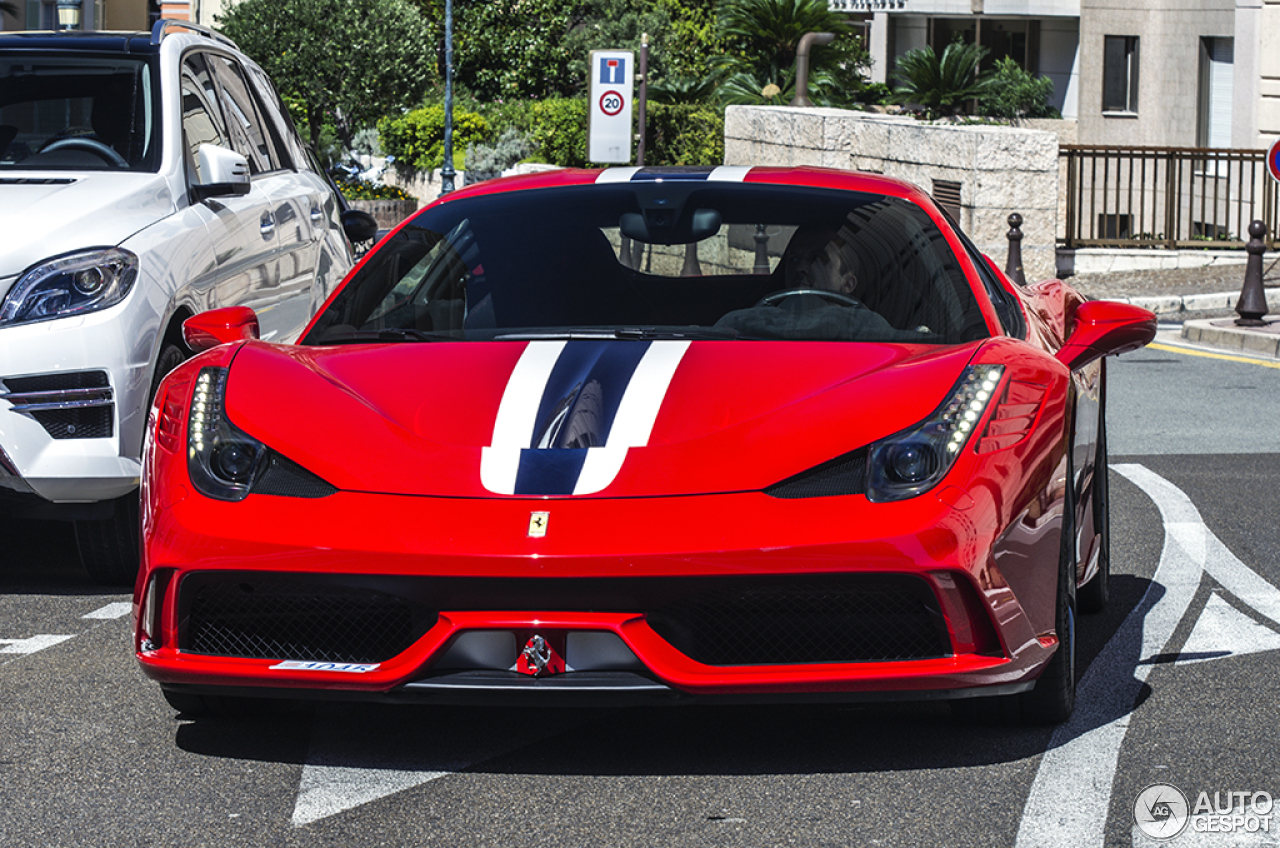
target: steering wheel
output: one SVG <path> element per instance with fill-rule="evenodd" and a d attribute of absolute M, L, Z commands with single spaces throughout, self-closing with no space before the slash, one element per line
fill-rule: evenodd
<path fill-rule="evenodd" d="M 80 150 L 96 154 L 110 164 L 117 167 L 128 167 L 128 161 L 111 147 L 99 140 L 81 136 L 57 139 L 47 144 L 40 149 L 41 153 L 59 150 Z"/>
<path fill-rule="evenodd" d="M 793 296 L 814 295 L 848 307 L 857 308 L 866 308 L 863 304 L 855 298 L 844 293 L 825 289 L 807 288 L 796 288 L 769 293 L 758 301 L 756 306 L 776 306 L 784 300 Z"/>

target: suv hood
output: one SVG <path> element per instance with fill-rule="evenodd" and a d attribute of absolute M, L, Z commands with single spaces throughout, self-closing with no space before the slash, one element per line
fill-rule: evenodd
<path fill-rule="evenodd" d="M 247 343 L 236 353 L 227 383 L 226 412 L 236 426 L 339 488 L 351 491 L 462 497 L 585 495 L 627 497 L 759 490 L 902 429 L 928 416 L 947 395 L 981 343 L 945 348 L 914 345 L 801 342 L 613 341 L 428 343 L 324 348 Z"/>
<path fill-rule="evenodd" d="M 0 231 L 6 235 L 0 245 L 0 280 L 15 276 L 45 259 L 81 248 L 118 245 L 132 235 L 175 211 L 167 181 L 160 175 L 116 172 L 22 172 L 3 170 L 0 174 Z"/>

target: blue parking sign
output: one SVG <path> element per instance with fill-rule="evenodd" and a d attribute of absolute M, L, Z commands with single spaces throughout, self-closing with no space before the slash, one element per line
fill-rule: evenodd
<path fill-rule="evenodd" d="M 601 56 L 599 62 L 599 69 L 600 73 L 599 80 L 600 84 L 622 84 L 625 80 L 625 58 L 618 56 Z"/>

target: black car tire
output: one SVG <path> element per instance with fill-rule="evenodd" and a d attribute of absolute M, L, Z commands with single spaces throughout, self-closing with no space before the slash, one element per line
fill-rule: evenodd
<path fill-rule="evenodd" d="M 74 530 L 82 567 L 91 579 L 100 584 L 132 586 L 136 579 L 140 558 L 140 536 L 139 493 L 137 491 L 113 500 L 110 518 L 75 520 Z M 159 353 L 148 398 L 148 410 L 162 379 L 186 359 L 184 349 L 166 339 Z"/>
<path fill-rule="evenodd" d="M 1109 600 L 1110 555 L 1109 476 L 1105 421 L 1100 411 L 1099 434 L 1094 475 L 1092 504 L 1095 531 L 1098 535 L 1098 566 L 1094 576 L 1078 590 L 1077 600 L 1080 611 L 1084 613 L 1097 613 L 1104 610 Z"/>
<path fill-rule="evenodd" d="M 74 531 L 82 567 L 93 581 L 107 585 L 132 586 L 136 579 L 139 560 L 139 497 L 136 491 L 113 500 L 111 517 L 74 521 Z"/>

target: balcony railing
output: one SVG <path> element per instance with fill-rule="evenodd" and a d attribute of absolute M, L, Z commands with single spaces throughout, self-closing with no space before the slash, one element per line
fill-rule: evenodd
<path fill-rule="evenodd" d="M 1173 249 L 1203 248 L 1242 249 L 1249 237 L 1247 232 L 1250 221 L 1260 219 L 1267 225 L 1268 249 L 1276 249 L 1280 207 L 1280 185 L 1268 173 L 1265 150 L 1061 145 L 1060 158 L 1064 173 L 1065 231 L 1059 232 L 1058 243 L 1068 248 L 1093 247 L 1153 247 Z"/>

